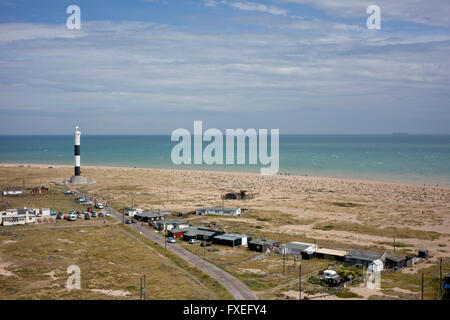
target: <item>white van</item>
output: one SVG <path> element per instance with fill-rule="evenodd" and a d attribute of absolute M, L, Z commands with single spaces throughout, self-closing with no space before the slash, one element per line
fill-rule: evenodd
<path fill-rule="evenodd" d="M 73 213 L 71 214 L 70 215 L 68 220 L 71 221 L 76 221 L 77 218 L 75 214 Z"/>

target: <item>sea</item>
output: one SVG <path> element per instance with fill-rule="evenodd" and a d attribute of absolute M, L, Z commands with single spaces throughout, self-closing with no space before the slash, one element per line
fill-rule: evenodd
<path fill-rule="evenodd" d="M 279 174 L 386 181 L 450 187 L 450 135 L 408 135 L 281 135 L 279 146 Z M 233 171 L 246 172 L 260 172 L 261 165 L 190 165 L 186 164 L 178 165 L 173 164 L 171 158 L 172 148 L 178 143 L 171 141 L 170 135 L 82 135 L 81 140 L 81 165 L 150 168 L 169 168 L 193 170 Z M 0 136 L 0 163 L 5 163 L 70 165 L 74 163 L 73 135 L 45 135 L 35 136 Z M 204 142 L 203 148 L 209 143 Z"/>

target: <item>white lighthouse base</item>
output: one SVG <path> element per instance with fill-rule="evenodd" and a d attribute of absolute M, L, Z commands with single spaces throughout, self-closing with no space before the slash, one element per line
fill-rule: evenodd
<path fill-rule="evenodd" d="M 85 178 L 82 176 L 73 176 L 68 180 L 60 182 L 56 182 L 56 184 L 61 185 L 87 185 L 94 184 L 97 182 L 95 181 L 89 181 Z"/>
<path fill-rule="evenodd" d="M 70 179 L 69 183 L 72 185 L 82 185 L 89 184 L 88 180 L 82 176 L 72 176 Z"/>

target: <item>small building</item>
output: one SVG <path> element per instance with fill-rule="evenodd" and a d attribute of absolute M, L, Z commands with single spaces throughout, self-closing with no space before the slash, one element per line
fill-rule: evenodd
<path fill-rule="evenodd" d="M 168 231 L 168 237 L 173 237 L 175 239 L 179 239 L 183 238 L 185 231 L 186 233 L 188 228 L 172 228 L 172 229 Z"/>
<path fill-rule="evenodd" d="M 421 258 L 428 258 L 429 256 L 429 251 L 426 249 L 419 249 L 418 252 L 418 257 Z"/>
<path fill-rule="evenodd" d="M 254 251 L 263 252 L 272 251 L 274 248 L 279 246 L 280 244 L 278 241 L 272 240 L 255 238 L 250 241 L 249 240 L 248 247 L 249 249 Z"/>
<path fill-rule="evenodd" d="M 309 259 L 313 257 L 317 248 L 316 244 L 297 242 L 289 242 L 287 243 L 282 245 L 278 247 L 278 253 L 281 254 L 293 255 L 300 256 L 305 259 Z"/>
<path fill-rule="evenodd" d="M 247 196 L 246 193 L 248 191 L 244 190 L 240 190 L 239 192 L 230 192 L 225 194 L 222 198 L 228 200 L 241 200 L 249 198 L 248 194 Z"/>
<path fill-rule="evenodd" d="M 160 231 L 170 231 L 171 229 L 178 228 L 182 229 L 184 228 L 188 228 L 189 226 L 189 222 L 181 220 L 158 220 L 160 221 L 156 221 L 152 222 L 153 227 Z"/>
<path fill-rule="evenodd" d="M 19 187 L 8 187 L 4 189 L 3 190 L 3 195 L 6 196 L 22 195 L 22 189 Z"/>
<path fill-rule="evenodd" d="M 139 213 L 143 213 L 144 211 L 143 209 L 135 208 L 125 208 L 124 211 L 125 215 L 130 216 L 128 217 L 133 217 L 137 214 Z"/>
<path fill-rule="evenodd" d="M 372 263 L 376 260 L 384 260 L 384 258 L 386 254 L 378 252 L 366 250 L 356 249 L 350 249 L 346 256 L 345 257 L 344 261 L 351 264 L 360 264 L 368 266 L 368 265 Z"/>
<path fill-rule="evenodd" d="M 0 213 L 0 224 L 4 226 L 21 225 L 35 222 L 35 216 L 30 210 L 26 209 L 8 209 Z"/>
<path fill-rule="evenodd" d="M 31 192 L 33 195 L 40 194 L 44 194 L 48 193 L 49 189 L 45 187 L 36 187 L 34 188 L 33 188 Z"/>
<path fill-rule="evenodd" d="M 42 216 L 49 216 L 51 215 L 51 211 L 50 208 L 42 208 L 41 211 Z"/>
<path fill-rule="evenodd" d="M 195 226 L 190 226 L 192 227 L 185 228 L 185 231 L 183 235 L 183 240 L 190 241 L 188 240 L 195 239 L 205 241 L 212 241 L 214 237 L 219 235 L 223 235 L 225 232 L 207 228 Z"/>
<path fill-rule="evenodd" d="M 170 211 L 164 210 L 153 210 L 151 211 L 147 211 L 135 213 L 134 217 L 138 220 L 146 222 L 153 222 L 157 221 L 164 220 L 166 216 L 170 214 Z"/>
<path fill-rule="evenodd" d="M 347 251 L 341 250 L 322 248 L 317 248 L 315 254 L 316 257 L 324 259 L 330 259 L 338 261 L 344 261 L 347 253 Z"/>
<path fill-rule="evenodd" d="M 384 269 L 384 265 L 382 261 L 383 260 L 377 259 L 372 262 L 368 264 L 367 270 L 370 272 L 380 272 Z"/>
<path fill-rule="evenodd" d="M 206 207 L 202 208 L 198 208 L 195 213 L 198 215 L 221 215 L 236 216 L 240 216 L 242 213 L 241 208 L 234 208 L 214 207 Z"/>
<path fill-rule="evenodd" d="M 397 255 L 388 253 L 388 254 L 385 255 L 384 264 L 385 269 L 402 268 L 406 267 L 407 265 L 407 257 Z"/>
<path fill-rule="evenodd" d="M 247 235 L 231 234 L 221 234 L 223 235 L 218 235 L 213 238 L 213 242 L 216 244 L 229 246 L 234 247 L 247 245 L 247 241 L 248 237 Z"/>
<path fill-rule="evenodd" d="M 323 273 L 323 278 L 329 286 L 333 286 L 331 287 L 338 286 L 341 282 L 341 278 L 337 273 L 336 271 L 332 270 L 324 270 Z"/>

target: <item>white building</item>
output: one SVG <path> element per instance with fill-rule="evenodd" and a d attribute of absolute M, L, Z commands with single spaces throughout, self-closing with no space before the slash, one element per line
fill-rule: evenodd
<path fill-rule="evenodd" d="M 289 242 L 278 247 L 278 253 L 281 254 L 300 255 L 305 254 L 309 255 L 313 255 L 317 249 L 317 245 L 315 244 L 306 243 L 298 242 Z"/>
<path fill-rule="evenodd" d="M 35 215 L 27 209 L 8 209 L 6 210 L 1 212 L 0 215 L 0 224 L 4 226 L 19 225 L 21 225 L 35 222 Z"/>
<path fill-rule="evenodd" d="M 196 210 L 196 214 L 199 215 L 223 215 L 234 216 L 238 216 L 242 215 L 241 208 L 233 208 L 213 207 L 205 207 L 203 208 L 199 208 Z"/>
<path fill-rule="evenodd" d="M 380 272 L 384 269 L 384 265 L 382 261 L 380 259 L 376 259 L 378 260 L 375 260 L 371 263 L 368 265 L 367 270 L 370 272 Z"/>
<path fill-rule="evenodd" d="M 41 211 L 42 216 L 49 216 L 51 215 L 51 211 L 50 208 L 42 208 Z"/>
<path fill-rule="evenodd" d="M 19 187 L 8 187 L 3 190 L 3 194 L 4 196 L 15 195 L 21 195 L 22 193 L 22 189 Z"/>
<path fill-rule="evenodd" d="M 124 211 L 125 215 L 132 217 L 133 217 L 137 214 L 143 213 L 144 211 L 143 209 L 137 208 L 125 208 Z"/>

